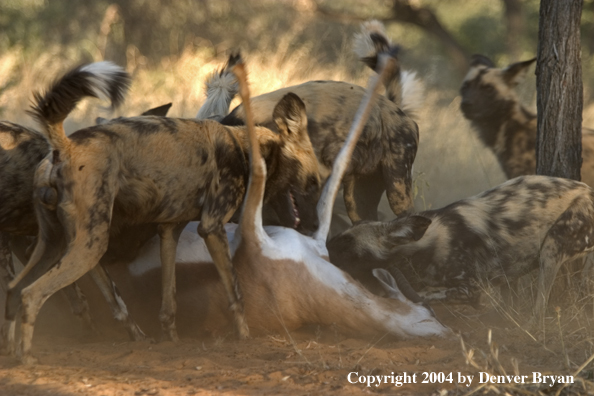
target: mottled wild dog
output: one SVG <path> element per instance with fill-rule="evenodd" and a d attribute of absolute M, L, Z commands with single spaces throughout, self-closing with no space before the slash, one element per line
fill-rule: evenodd
<path fill-rule="evenodd" d="M 0 174 L 0 235 L 6 248 L 12 250 L 22 263 L 28 262 L 26 250 L 32 242 L 31 237 L 37 236 L 38 228 L 33 202 L 33 182 L 35 171 L 41 160 L 50 153 L 50 144 L 40 132 L 9 122 L 0 122 L 0 163 L 2 167 Z M 125 225 L 119 230 L 111 230 L 108 250 L 102 258 L 101 263 L 123 260 L 128 261 L 134 257 L 141 245 L 158 232 L 155 225 Z M 88 308 L 80 290 L 74 284 L 63 289 L 71 305 L 74 314 L 90 323 Z M 103 268 L 99 266 L 93 270 L 92 275 L 101 290 L 115 290 Z M 134 323 L 120 314 L 119 310 L 126 309 L 108 298 L 114 310 L 114 315 L 119 316 L 126 325 L 130 334 L 133 338 L 142 334 Z M 142 115 L 160 115 L 165 116 L 172 104 L 168 104 L 145 111 Z M 5 257 L 0 257 L 0 266 L 7 268 L 12 267 L 8 253 Z M 35 279 L 46 271 L 36 266 Z M 109 121 L 98 117 L 97 123 L 105 123 Z M 14 268 L 10 274 L 14 278 Z"/>
<path fill-rule="evenodd" d="M 345 202 L 349 218 L 354 222 L 363 219 L 377 220 L 377 208 L 382 194 L 385 190 L 392 210 L 397 215 L 412 208 L 412 166 L 416 155 L 419 136 L 418 127 L 411 115 L 419 102 L 418 81 L 410 74 L 401 77 L 400 64 L 382 81 L 386 87 L 387 97 L 379 96 L 363 131 L 343 180 Z M 313 81 L 282 89 L 252 98 L 255 123 L 274 129 L 272 109 L 277 101 L 289 92 L 296 94 L 306 105 L 308 124 L 308 132 L 318 159 L 323 178 L 327 177 L 336 157 L 346 138 L 353 117 L 365 93 L 364 88 L 344 82 L 332 81 Z M 356 38 L 358 53 L 373 70 L 377 61 L 377 54 L 391 46 L 379 21 L 363 24 L 362 33 Z M 243 106 L 239 105 L 220 122 L 226 125 L 243 125 L 245 120 Z M 218 96 L 229 106 L 231 96 L 220 92 L 226 90 L 232 93 L 232 86 L 224 70 L 216 76 L 225 76 L 217 86 Z M 226 108 L 223 104 L 217 108 Z"/>
<path fill-rule="evenodd" d="M 264 332 L 292 330 L 307 324 L 336 324 L 341 330 L 359 335 L 381 334 L 387 332 L 401 336 L 447 336 L 452 332 L 440 323 L 426 306 L 405 299 L 393 278 L 384 270 L 375 271 L 390 298 L 379 297 L 370 293 L 348 275 L 329 262 L 325 243 L 330 223 L 333 202 L 340 184 L 340 178 L 347 167 L 349 158 L 368 114 L 379 82 L 377 76 L 370 87 L 343 149 L 338 156 L 331 175 L 318 205 L 320 227 L 313 237 L 305 236 L 289 228 L 274 226 L 262 227 L 261 216 L 266 172 L 253 128 L 248 104 L 247 119 L 252 149 L 250 181 L 239 226 L 226 225 L 234 254 L 233 261 L 244 293 L 247 321 L 251 329 Z M 199 309 L 204 315 L 205 326 L 215 331 L 224 320 L 217 309 L 223 303 L 221 285 L 210 283 L 203 289 L 185 289 L 181 295 L 181 304 L 190 308 L 202 295 L 209 305 L 206 310 Z M 209 257 L 203 241 L 187 231 L 183 235 L 184 247 L 179 256 L 185 277 L 196 278 L 198 273 L 208 272 Z M 152 240 L 152 246 L 132 264 L 131 271 L 138 277 L 132 281 L 140 287 L 156 274 L 149 269 L 155 264 L 149 262 L 156 253 L 156 243 Z M 244 104 L 250 102 L 242 62 L 234 68 L 238 75 Z M 384 60 L 388 67 L 394 67 L 391 62 Z M 190 257 L 182 252 L 192 253 Z"/>
<path fill-rule="evenodd" d="M 243 199 L 249 171 L 247 160 L 247 137 L 245 128 L 225 127 L 214 121 L 201 121 L 160 117 L 155 116 L 117 119 L 105 124 L 80 130 L 66 137 L 62 124 L 63 120 L 81 98 L 88 96 L 101 96 L 122 90 L 120 69 L 112 65 L 92 64 L 69 72 L 44 95 L 37 95 L 32 114 L 41 122 L 52 147 L 52 153 L 42 161 L 35 176 L 35 206 L 40 227 L 37 245 L 26 267 L 10 285 L 7 317 L 13 321 L 20 293 L 22 301 L 22 360 L 26 363 L 35 361 L 31 354 L 31 344 L 35 318 L 45 300 L 59 289 L 75 281 L 95 266 L 106 250 L 110 228 L 118 228 L 123 224 L 158 223 L 161 242 L 161 259 L 163 270 L 163 302 L 160 315 L 163 331 L 169 339 L 176 340 L 175 315 L 175 252 L 179 234 L 188 221 L 200 219 L 198 231 L 204 238 L 222 279 L 240 338 L 250 334 L 244 319 L 242 299 L 231 262 L 228 244 L 223 226 Z M 266 199 L 287 202 L 290 209 L 291 190 L 303 191 L 313 181 L 319 185 L 317 163 L 307 134 L 304 104 L 294 95 L 286 95 L 275 108 L 274 115 L 280 134 L 261 127 L 257 129 L 258 139 L 270 170 L 266 183 Z M 37 265 L 51 269 L 29 286 L 27 275 Z M 319 191 L 312 191 L 312 201 L 301 210 L 312 210 Z"/>
<path fill-rule="evenodd" d="M 503 68 L 497 68 L 489 58 L 481 55 L 474 55 L 471 60 L 470 69 L 464 80 L 460 89 L 462 100 L 460 106 L 462 112 L 476 129 L 482 142 L 495 153 L 503 170 L 509 179 L 522 175 L 536 174 L 536 142 L 537 122 L 536 115 L 521 104 L 514 88 L 524 79 L 529 68 L 536 59 L 515 63 Z M 582 181 L 594 188 L 594 131 L 583 128 L 582 133 L 582 151 L 583 161 L 581 173 Z"/>
<path fill-rule="evenodd" d="M 584 183 L 566 179 L 542 176 L 525 176 L 516 178 L 473 197 L 461 200 L 440 209 L 421 212 L 417 215 L 401 217 L 390 222 L 368 222 L 359 224 L 330 240 L 328 246 L 331 261 L 356 277 L 368 277 L 372 268 L 394 265 L 419 287 L 428 286 L 451 289 L 441 297 L 459 299 L 473 304 L 480 295 L 480 282 L 500 285 L 539 268 L 539 280 L 535 308 L 535 318 L 543 318 L 552 285 L 558 271 L 564 263 L 583 256 L 594 249 L 594 191 Z"/>

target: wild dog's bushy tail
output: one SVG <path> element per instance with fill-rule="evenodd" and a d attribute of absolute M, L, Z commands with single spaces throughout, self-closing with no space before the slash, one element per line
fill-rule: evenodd
<path fill-rule="evenodd" d="M 408 71 L 402 71 L 401 80 L 402 89 L 401 94 L 401 101 L 400 108 L 409 116 L 416 120 L 419 112 L 423 105 L 425 100 L 425 92 L 423 84 L 417 77 L 416 72 Z"/>
<path fill-rule="evenodd" d="M 220 121 L 228 114 L 231 102 L 237 94 L 239 90 L 239 86 L 236 78 L 232 71 L 233 68 L 241 59 L 239 54 L 231 54 L 226 64 L 222 69 L 211 74 L 206 81 L 206 92 L 207 98 L 205 102 L 199 110 L 196 116 L 197 119 L 213 119 Z"/>
<path fill-rule="evenodd" d="M 53 84 L 49 90 L 43 94 L 34 93 L 34 102 L 29 112 L 43 127 L 50 144 L 55 150 L 68 151 L 70 143 L 63 129 L 63 122 L 79 101 L 85 97 L 93 97 L 110 101 L 112 109 L 118 107 L 123 101 L 131 83 L 130 75 L 120 67 L 110 62 L 103 61 L 77 67 L 67 73 Z"/>
<path fill-rule="evenodd" d="M 399 62 L 395 70 L 387 75 L 383 82 L 386 90 L 386 96 L 408 114 L 413 115 L 423 103 L 423 89 L 422 85 L 414 72 L 401 72 Z M 383 24 L 375 19 L 362 24 L 361 29 L 361 33 L 356 34 L 354 38 L 354 51 L 363 62 L 372 69 L 376 71 L 379 54 L 392 51 L 398 51 L 398 47 L 393 45 L 387 37 Z"/>

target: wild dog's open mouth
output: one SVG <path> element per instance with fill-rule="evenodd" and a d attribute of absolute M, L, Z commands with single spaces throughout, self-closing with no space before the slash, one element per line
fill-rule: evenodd
<path fill-rule="evenodd" d="M 294 226 L 293 224 L 294 229 L 297 229 L 300 224 L 301 221 L 297 204 L 296 204 L 292 191 L 289 191 L 290 203 L 291 203 L 292 213 L 294 220 Z"/>

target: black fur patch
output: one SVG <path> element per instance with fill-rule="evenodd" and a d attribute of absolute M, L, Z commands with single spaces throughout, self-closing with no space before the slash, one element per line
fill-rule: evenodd
<path fill-rule="evenodd" d="M 245 124 L 244 120 L 241 118 L 237 116 L 238 108 L 235 108 L 232 112 L 222 119 L 220 123 L 223 125 L 230 126 L 244 126 Z"/>
<path fill-rule="evenodd" d="M 94 126 L 79 130 L 70 135 L 69 137 L 71 141 L 77 144 L 84 144 L 89 141 L 96 139 L 100 137 L 104 137 L 108 139 L 113 142 L 119 138 L 118 134 L 114 132 L 107 128 L 103 128 L 105 124 L 98 126 Z"/>

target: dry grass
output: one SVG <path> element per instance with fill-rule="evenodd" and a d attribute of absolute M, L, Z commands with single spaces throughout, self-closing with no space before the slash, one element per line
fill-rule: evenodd
<path fill-rule="evenodd" d="M 502 395 L 510 396 L 515 395 L 538 396 L 546 394 L 551 394 L 556 396 L 563 395 L 577 395 L 592 394 L 594 391 L 594 383 L 579 376 L 587 365 L 591 363 L 594 358 L 593 354 L 583 364 L 570 374 L 576 381 L 572 384 L 561 383 L 551 387 L 547 384 L 517 384 L 513 383 L 505 384 L 493 384 L 486 382 L 463 394 L 468 395 Z M 505 376 L 509 375 L 520 376 L 518 361 L 515 357 L 510 358 L 511 372 L 507 372 L 501 359 L 499 348 L 496 343 L 492 338 L 492 333 L 489 329 L 487 342 L 488 350 L 486 353 L 480 350 L 468 349 L 464 341 L 461 338 L 461 348 L 467 365 L 482 372 L 487 373 L 491 376 Z M 445 396 L 451 394 L 460 394 L 456 391 L 444 392 L 441 396 Z M 553 375 L 559 375 L 558 372 Z"/>

